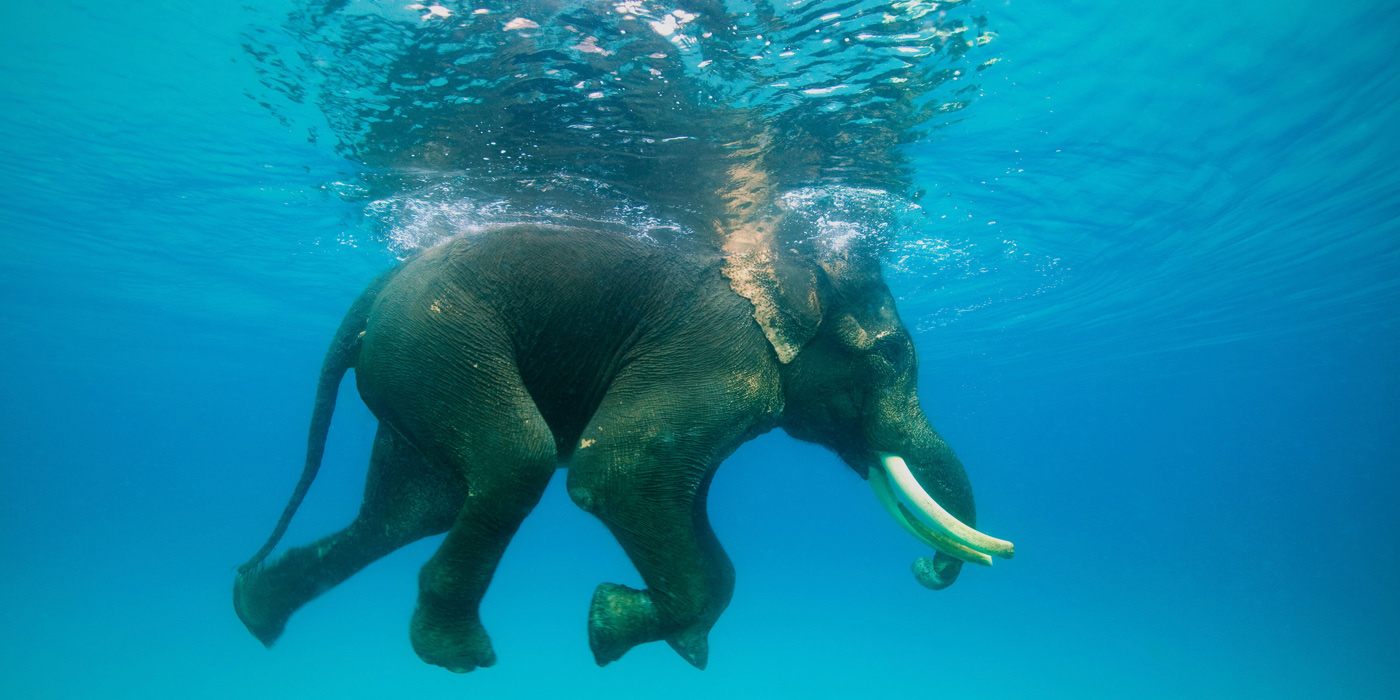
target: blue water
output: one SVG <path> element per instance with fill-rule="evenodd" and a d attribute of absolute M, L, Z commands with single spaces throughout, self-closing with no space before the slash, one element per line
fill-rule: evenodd
<path fill-rule="evenodd" d="M 595 584 L 641 582 L 604 527 L 570 503 L 558 478 L 511 545 L 481 611 L 501 661 L 462 677 L 419 662 L 406 639 L 418 571 L 434 541 L 400 550 L 301 610 L 271 652 L 243 630 L 229 603 L 233 571 L 267 535 L 299 471 L 316 371 L 333 328 L 364 283 L 401 253 L 361 202 L 336 194 L 358 172 L 325 137 L 309 143 L 302 113 L 285 126 L 251 98 L 267 92 L 244 48 L 250 27 L 276 27 L 290 3 L 0 3 L 0 585 L 0 688 L 10 698 L 439 697 L 698 698 L 702 697 L 1389 698 L 1400 696 L 1400 474 L 1400 76 L 1394 70 L 1400 14 L 1388 3 L 1018 1 L 973 3 L 996 36 L 975 61 L 994 59 L 971 106 L 909 149 L 922 212 L 887 261 L 888 279 L 920 349 L 923 404 L 971 473 L 983 529 L 1017 542 L 1017 559 L 969 572 L 945 592 L 921 589 L 906 568 L 924 550 L 889 521 L 856 475 L 832 455 L 774 432 L 747 445 L 720 469 L 710 497 L 711 518 L 739 573 L 735 599 L 712 633 L 709 669 L 698 673 L 662 644 L 643 645 L 604 670 L 592 664 L 583 623 Z M 356 512 L 375 421 L 351 392 L 342 392 L 324 468 L 285 540 L 297 545 L 342 527 Z"/>

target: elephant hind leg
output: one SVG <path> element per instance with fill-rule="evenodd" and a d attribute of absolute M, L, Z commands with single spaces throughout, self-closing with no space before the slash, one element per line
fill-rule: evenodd
<path fill-rule="evenodd" d="M 275 560 L 237 577 L 234 590 L 234 608 L 250 632 L 267 646 L 271 646 L 281 634 L 289 617 L 303 605 L 352 576 L 374 561 L 418 539 L 448 531 L 466 496 L 465 481 L 456 473 L 435 468 L 389 426 L 381 423 L 375 438 L 365 492 L 359 514 L 348 527 L 311 544 L 289 550 Z"/>
<path fill-rule="evenodd" d="M 494 665 L 496 656 L 477 612 L 497 566 L 515 532 L 540 499 L 557 465 L 554 437 L 535 406 L 520 387 L 514 401 L 506 400 L 510 393 L 500 392 L 476 405 L 490 410 L 488 416 L 472 410 L 461 419 L 467 430 L 445 431 L 428 436 L 443 439 L 428 451 L 445 462 L 453 462 L 465 477 L 469 491 L 441 546 L 420 572 L 418 598 L 409 630 L 415 651 L 424 661 L 460 673 Z"/>
<path fill-rule="evenodd" d="M 525 387 L 515 357 L 517 350 L 492 305 L 464 293 L 431 289 L 420 298 L 382 299 L 377 328 L 373 317 L 356 372 L 362 395 L 373 413 L 394 427 L 436 467 L 462 476 L 468 493 L 454 512 L 447 536 L 420 572 L 418 597 L 410 626 L 410 639 L 421 660 L 459 673 L 495 664 L 495 654 L 477 611 L 510 539 L 543 493 L 558 461 L 554 435 Z"/>

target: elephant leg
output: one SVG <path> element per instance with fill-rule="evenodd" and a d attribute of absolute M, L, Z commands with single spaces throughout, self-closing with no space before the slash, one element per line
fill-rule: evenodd
<path fill-rule="evenodd" d="M 464 476 L 468 491 L 441 546 L 420 572 L 418 597 L 410 627 L 410 638 L 417 654 L 426 662 L 460 673 L 495 664 L 495 653 L 477 612 L 496 568 L 512 536 L 541 497 L 557 465 L 554 437 L 515 372 L 483 373 L 443 378 L 432 388 L 409 399 L 428 403 L 405 404 L 394 419 L 433 462 L 457 471 Z"/>
<path fill-rule="evenodd" d="M 644 591 L 606 582 L 596 589 L 589 612 L 589 643 L 599 666 L 615 661 L 636 644 L 665 639 L 687 662 L 703 670 L 708 656 L 707 634 L 731 599 L 734 586 L 734 570 L 707 520 L 706 495 L 716 466 L 754 432 L 759 416 L 739 396 L 709 387 L 655 386 L 655 379 L 639 375 L 635 383 L 620 377 L 584 432 L 570 465 L 569 492 L 574 501 L 609 527 L 648 586 Z"/>
<path fill-rule="evenodd" d="M 253 635 L 269 647 L 281 634 L 288 619 L 298 608 L 344 581 L 374 561 L 418 539 L 448 531 L 467 493 L 461 475 L 433 467 L 410 445 L 391 428 L 381 422 L 375 438 L 363 501 L 357 518 L 346 528 L 311 544 L 289 550 L 275 560 L 236 578 L 234 600 L 236 612 Z"/>

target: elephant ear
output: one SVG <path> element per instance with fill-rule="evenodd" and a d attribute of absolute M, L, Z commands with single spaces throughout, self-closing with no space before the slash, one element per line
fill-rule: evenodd
<path fill-rule="evenodd" d="M 740 251 L 730 251 L 726 257 L 723 271 L 735 292 L 748 299 L 753 305 L 755 319 L 774 349 L 781 363 L 789 363 L 815 334 L 822 321 L 822 304 L 819 292 L 822 276 L 821 271 L 793 250 L 781 255 L 773 246 L 756 246 Z"/>
<path fill-rule="evenodd" d="M 715 223 L 724 258 L 723 271 L 734 291 L 752 302 L 754 317 L 782 363 L 789 363 L 815 334 L 822 321 L 822 305 L 819 287 L 823 274 L 812 258 L 782 244 L 785 215 L 776 198 L 776 188 L 766 169 L 762 167 L 762 158 L 773 136 L 765 129 L 752 138 L 728 145 L 736 162 L 726 172 L 727 183 L 718 193 L 724 204 L 724 213 Z"/>

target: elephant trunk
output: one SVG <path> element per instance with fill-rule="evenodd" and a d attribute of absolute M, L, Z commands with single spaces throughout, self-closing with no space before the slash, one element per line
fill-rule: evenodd
<path fill-rule="evenodd" d="M 990 566 L 993 557 L 1010 558 L 1015 554 L 1013 544 L 975 531 L 976 515 L 972 491 L 964 469 L 955 454 L 934 430 L 918 405 L 916 397 L 896 406 L 882 401 L 870 415 L 866 437 L 875 454 L 868 471 L 868 479 L 878 499 L 896 522 L 918 539 L 937 550 L 933 559 L 921 558 L 912 566 L 916 577 L 922 585 L 935 590 L 945 588 L 956 580 L 964 562 Z"/>

